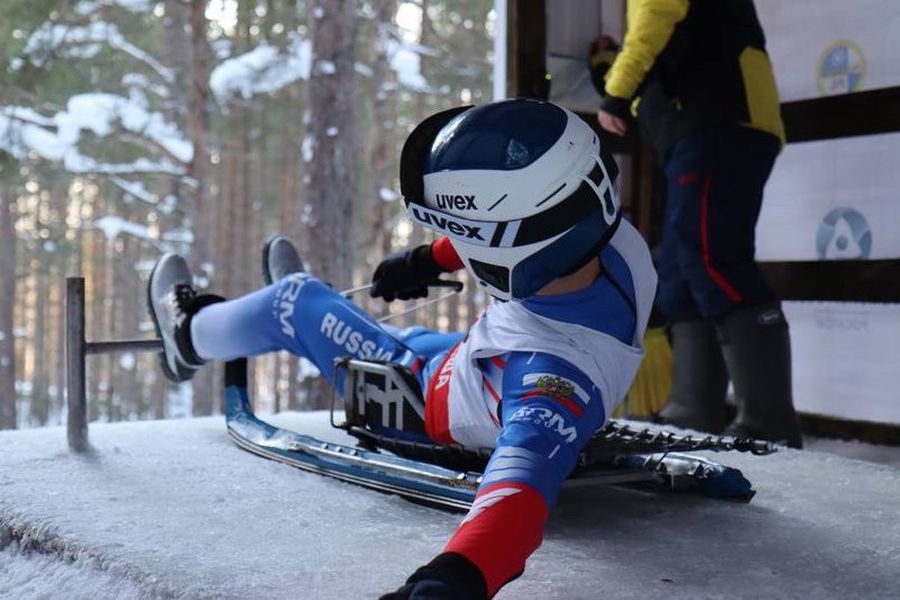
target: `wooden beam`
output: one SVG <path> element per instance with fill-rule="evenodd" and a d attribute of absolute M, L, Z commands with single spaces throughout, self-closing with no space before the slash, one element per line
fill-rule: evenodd
<path fill-rule="evenodd" d="M 810 301 L 877 302 L 893 303 L 900 302 L 900 260 L 840 260 L 773 262 L 758 263 L 764 277 L 779 297 L 785 300 Z"/>
<path fill-rule="evenodd" d="M 524 97 L 546 99 L 549 91 L 546 75 L 546 0 L 508 0 L 507 15 L 507 46 L 508 50 L 507 61 L 507 92 L 510 97 Z"/>
<path fill-rule="evenodd" d="M 893 132 L 900 130 L 900 87 L 889 88 L 785 103 L 781 105 L 782 115 L 785 124 L 788 142 L 801 142 Z"/>

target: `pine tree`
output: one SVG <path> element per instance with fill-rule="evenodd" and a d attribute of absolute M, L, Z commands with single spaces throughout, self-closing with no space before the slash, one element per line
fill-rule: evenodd
<path fill-rule="evenodd" d="M 6 183 L 6 175 L 10 168 L 14 168 L 14 163 L 0 151 L 0 429 L 16 428 L 17 424 L 15 373 L 14 307 L 17 289 L 15 268 L 16 260 L 16 237 L 13 224 L 14 216 L 13 210 L 14 200 L 9 187 Z"/>

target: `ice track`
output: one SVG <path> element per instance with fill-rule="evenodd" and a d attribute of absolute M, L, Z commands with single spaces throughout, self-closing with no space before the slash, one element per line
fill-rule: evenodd
<path fill-rule="evenodd" d="M 372 598 L 399 585 L 406 575 L 439 551 L 463 515 L 438 511 L 261 459 L 242 451 L 229 440 L 222 417 L 186 420 L 91 425 L 92 455 L 69 455 L 61 427 L 0 433 L 0 600 L 42 598 Z M 900 588 L 900 469 L 816 453 L 785 450 L 765 458 L 728 453 L 726 463 L 741 468 L 759 490 L 751 505 L 715 501 L 692 495 L 663 494 L 616 488 L 580 489 L 565 491 L 551 517 L 543 547 L 530 559 L 525 575 L 502 591 L 497 598 L 591 599 L 596 598 L 895 598 Z M 327 427 L 327 413 L 288 413 L 269 418 L 274 423 L 338 442 L 344 435 Z"/>

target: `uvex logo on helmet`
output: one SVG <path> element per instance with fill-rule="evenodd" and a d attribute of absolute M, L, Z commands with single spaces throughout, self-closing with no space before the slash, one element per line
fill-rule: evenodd
<path fill-rule="evenodd" d="M 435 194 L 435 199 L 438 207 L 444 209 L 471 210 L 477 210 L 477 206 L 474 203 L 475 195 L 469 195 Z"/>
<path fill-rule="evenodd" d="M 470 238 L 485 241 L 485 238 L 480 235 L 481 227 L 474 226 L 458 222 L 446 217 L 441 216 L 425 211 L 420 211 L 418 207 L 413 207 L 411 210 L 412 215 L 420 222 L 427 226 L 446 232 L 456 236 Z"/>

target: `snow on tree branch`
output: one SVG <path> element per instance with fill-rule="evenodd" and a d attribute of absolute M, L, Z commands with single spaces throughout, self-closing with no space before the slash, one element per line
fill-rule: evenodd
<path fill-rule="evenodd" d="M 379 190 L 379 195 L 382 201 L 387 202 L 392 202 L 398 200 L 401 196 L 394 190 L 390 189 L 386 187 L 380 187 Z"/>
<path fill-rule="evenodd" d="M 171 244 L 179 244 L 190 245 L 194 239 L 193 233 L 188 229 L 178 229 L 160 234 L 156 229 L 152 230 L 148 226 L 132 222 L 115 215 L 104 215 L 90 223 L 91 228 L 101 230 L 107 240 L 113 240 L 123 234 L 127 234 L 143 241 L 161 251 L 172 251 Z"/>
<path fill-rule="evenodd" d="M 116 175 L 111 175 L 108 179 L 108 181 L 133 198 L 160 209 L 167 214 L 171 212 L 171 208 L 165 209 L 166 205 L 160 204 L 157 196 L 149 191 L 142 182 L 136 181 L 130 181 Z"/>
<path fill-rule="evenodd" d="M 281 51 L 271 44 L 263 43 L 244 54 L 225 60 L 213 70 L 210 76 L 210 87 L 220 104 L 225 105 L 233 95 L 249 100 L 253 95 L 264 93 L 272 94 L 300 79 L 309 79 L 312 63 L 310 41 L 294 35 L 285 51 Z M 400 84 L 414 91 L 428 93 L 436 93 L 421 73 L 421 55 L 436 56 L 436 51 L 421 45 L 398 41 L 385 32 L 383 42 L 392 68 L 397 73 Z M 319 73 L 333 74 L 335 66 L 327 61 L 317 61 Z M 359 63 L 354 68 L 363 75 L 371 76 L 371 69 Z"/>
<path fill-rule="evenodd" d="M 162 114 L 157 112 L 150 112 L 128 99 L 118 95 L 101 93 L 87 93 L 71 97 L 67 103 L 67 111 L 57 114 L 55 118 L 60 138 L 71 145 L 77 144 L 81 131 L 89 130 L 102 137 L 110 134 L 115 123 L 120 122 L 122 127 L 128 132 L 140 135 L 157 144 L 182 163 L 189 163 L 193 156 L 193 147 L 191 141 L 185 138 L 174 124 L 167 122 Z"/>
<path fill-rule="evenodd" d="M 121 82 L 122 86 L 128 89 L 130 98 L 134 101 L 138 101 L 139 97 L 141 102 L 146 103 L 146 92 L 151 92 L 161 98 L 170 98 L 171 94 L 170 89 L 162 84 L 155 84 L 151 82 L 147 76 L 139 73 L 128 73 L 122 77 Z"/>
<path fill-rule="evenodd" d="M 224 61 L 214 69 L 210 75 L 210 88 L 220 104 L 225 105 L 230 97 L 237 95 L 247 100 L 255 94 L 264 93 L 272 94 L 296 81 L 309 78 L 311 66 L 311 46 L 308 40 L 294 36 L 284 53 L 268 43 L 263 43 L 247 53 Z"/>
<path fill-rule="evenodd" d="M 108 215 L 97 219 L 92 222 L 91 226 L 102 231 L 107 240 L 113 240 L 122 233 L 126 233 L 138 238 L 157 245 L 157 241 L 151 237 L 148 227 L 143 225 L 127 221 L 117 216 L 112 215 Z"/>
<path fill-rule="evenodd" d="M 12 106 L 1 108 L 0 113 L 1 113 L 12 119 L 35 125 L 47 127 L 55 125 L 51 118 L 45 117 L 30 107 Z"/>
<path fill-rule="evenodd" d="M 50 160 L 61 160 L 65 153 L 66 149 L 54 132 L 45 129 L 40 125 L 53 125 L 43 118 L 36 120 L 34 116 L 41 116 L 27 108 L 13 106 L 11 107 L 0 107 L 0 149 L 17 159 L 25 159 L 30 151 L 35 151 L 41 156 Z"/>
<path fill-rule="evenodd" d="M 134 175 L 143 174 L 159 174 L 175 176 L 183 175 L 184 169 L 167 161 L 154 161 L 144 158 L 140 158 L 130 163 L 109 163 L 99 161 L 76 152 L 69 151 L 64 157 L 63 164 L 67 171 L 78 174 L 117 175 L 130 174 Z"/>
<path fill-rule="evenodd" d="M 181 175 L 194 156 L 192 142 L 185 138 L 176 126 L 166 121 L 162 114 L 149 111 L 129 99 L 114 94 L 90 93 L 72 96 L 67 102 L 66 109 L 51 117 L 45 117 L 29 108 L 12 106 L 0 108 L 0 148 L 17 158 L 24 158 L 32 151 L 46 160 L 62 161 L 66 169 L 74 173 L 122 174 L 129 173 L 153 173 Z M 162 153 L 176 161 L 140 158 L 132 162 L 115 164 L 98 161 L 82 153 L 78 148 L 83 132 L 89 131 L 100 137 L 110 136 L 117 126 L 129 133 L 146 140 L 159 148 Z"/>
<path fill-rule="evenodd" d="M 396 72 L 400 84 L 414 91 L 426 93 L 435 93 L 434 89 L 429 84 L 421 72 L 421 57 L 417 49 L 404 42 L 389 39 L 384 42 L 391 68 Z"/>
<path fill-rule="evenodd" d="M 175 79 L 173 71 L 163 65 L 149 54 L 126 40 L 115 24 L 98 21 L 84 26 L 74 25 L 45 23 L 31 34 L 22 53 L 36 66 L 47 65 L 56 56 L 64 58 L 90 58 L 97 55 L 104 43 L 131 56 L 146 65 L 168 83 L 173 83 Z"/>
<path fill-rule="evenodd" d="M 143 13 L 149 11 L 151 7 L 151 0 L 83 0 L 75 6 L 76 12 L 81 15 L 88 15 L 102 8 L 111 7 L 119 7 L 134 13 Z"/>

